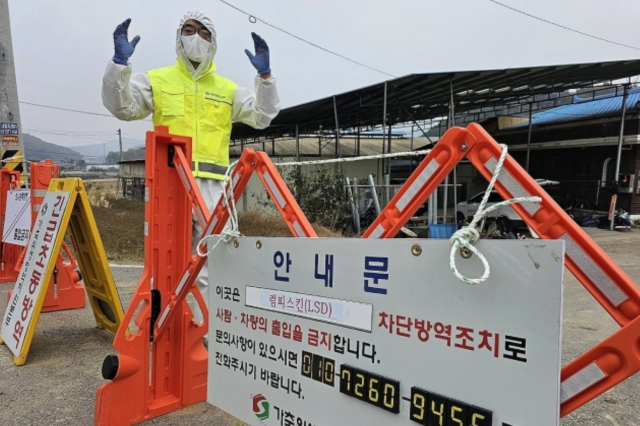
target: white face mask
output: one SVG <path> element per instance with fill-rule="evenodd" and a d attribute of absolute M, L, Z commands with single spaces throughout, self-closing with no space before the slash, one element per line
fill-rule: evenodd
<path fill-rule="evenodd" d="M 207 57 L 210 51 L 211 43 L 205 40 L 197 34 L 189 36 L 181 36 L 183 46 L 186 57 L 192 61 L 200 63 L 204 61 Z"/>

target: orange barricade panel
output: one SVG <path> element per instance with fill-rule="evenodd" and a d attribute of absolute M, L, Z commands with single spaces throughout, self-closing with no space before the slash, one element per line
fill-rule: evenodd
<path fill-rule="evenodd" d="M 266 153 L 245 149 L 231 177 L 232 185 L 228 185 L 226 190 L 228 199 L 238 201 L 252 174 L 256 172 L 264 186 L 277 208 L 293 235 L 297 237 L 317 237 L 315 232 Z M 173 314 L 173 308 L 184 300 L 202 267 L 206 261 L 206 257 L 197 256 L 191 259 L 180 279 L 181 284 L 171 296 L 167 304 L 163 301 L 163 309 L 155 326 L 155 335 L 159 336 L 165 330 L 165 325 L 171 318 Z M 228 209 L 223 197 L 214 210 L 213 215 L 209 218 L 206 207 L 198 201 L 193 203 L 195 217 L 203 216 L 208 219 L 207 226 L 203 227 L 205 236 L 221 233 L 229 217 Z M 189 164 L 177 155 L 180 176 L 189 176 L 193 179 L 192 174 L 184 172 Z M 185 188 L 197 188 L 194 180 L 184 179 Z M 200 251 L 205 251 L 207 247 L 200 247 Z"/>
<path fill-rule="evenodd" d="M 95 424 L 102 426 L 126 426 L 153 418 L 206 399 L 208 353 L 201 342 L 208 329 L 208 311 L 194 282 L 207 257 L 191 256 L 191 238 L 192 214 L 204 226 L 204 235 L 220 234 L 230 215 L 222 198 L 211 215 L 207 210 L 190 169 L 191 159 L 191 138 L 169 135 L 167 127 L 157 126 L 155 132 L 147 132 L 146 149 L 145 266 L 142 276 L 123 321 L 115 336 L 114 347 L 119 354 L 105 357 L 102 368 L 103 377 L 111 381 L 100 386 L 96 394 Z M 278 208 L 295 236 L 317 236 L 266 155 L 245 149 L 226 189 L 228 196 L 238 201 L 252 173 L 256 170 L 273 198 L 279 199 Z M 197 325 L 185 300 L 189 292 L 194 296 L 203 314 L 204 322 Z"/>
<path fill-rule="evenodd" d="M 175 168 L 168 164 L 172 156 L 168 152 L 177 146 L 185 152 L 190 161 L 190 139 L 169 135 L 166 127 L 147 134 L 146 154 L 145 268 L 123 322 L 114 339 L 114 348 L 121 354 L 107 357 L 103 365 L 103 376 L 114 381 L 99 387 L 96 400 L 95 423 L 99 425 L 128 425 L 172 411 L 187 405 L 183 398 L 183 394 L 197 402 L 203 400 L 206 394 L 206 350 L 200 341 L 207 330 L 192 322 L 186 305 L 177 306 L 178 314 L 170 326 L 170 332 L 162 339 L 150 342 L 150 331 L 157 316 L 158 303 L 176 286 L 181 266 L 186 263 L 190 250 L 191 220 L 187 195 L 182 188 Z"/>
<path fill-rule="evenodd" d="M 49 312 L 70 309 L 84 308 L 86 304 L 85 291 L 80 283 L 80 276 L 77 271 L 77 263 L 66 244 L 63 241 L 62 250 L 66 255 L 59 254 L 51 278 L 41 312 Z M 32 224 L 37 216 L 42 202 L 53 179 L 58 178 L 60 168 L 51 160 L 46 160 L 42 162 L 30 162 L 30 176 L 32 211 Z"/>
<path fill-rule="evenodd" d="M 633 281 L 564 211 L 512 157 L 507 155 L 498 179 L 494 187 L 505 200 L 516 197 L 538 196 L 543 200 L 539 203 L 512 204 L 513 208 L 542 239 L 561 239 L 565 241 L 565 259 L 567 267 L 622 328 L 611 336 L 563 368 L 561 375 L 561 416 L 566 415 L 640 370 L 640 353 L 637 349 L 637 343 L 640 339 L 640 290 Z M 395 235 L 465 155 L 486 179 L 490 181 L 503 148 L 478 124 L 472 124 L 465 128 L 452 128 L 445 134 L 363 235 L 363 238 L 389 238 Z"/>

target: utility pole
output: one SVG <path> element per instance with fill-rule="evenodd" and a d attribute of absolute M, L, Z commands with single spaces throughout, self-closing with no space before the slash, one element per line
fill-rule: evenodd
<path fill-rule="evenodd" d="M 119 146 L 120 156 L 119 155 L 120 160 L 118 161 L 123 161 L 123 156 L 122 139 L 122 134 L 121 129 L 118 129 L 119 142 Z"/>
<path fill-rule="evenodd" d="M 0 0 L 0 148 L 3 160 L 0 167 L 5 169 L 19 171 L 23 181 L 26 173 L 24 148 L 21 129 L 20 117 L 13 50 L 10 22 L 8 0 Z"/>
<path fill-rule="evenodd" d="M 122 175 L 122 164 L 118 164 L 118 176 L 116 192 L 116 197 L 120 194 L 121 184 L 123 188 Z M 120 156 L 119 157 L 121 163 L 123 160 L 122 136 L 122 134 L 121 129 L 118 129 L 119 145 Z"/>

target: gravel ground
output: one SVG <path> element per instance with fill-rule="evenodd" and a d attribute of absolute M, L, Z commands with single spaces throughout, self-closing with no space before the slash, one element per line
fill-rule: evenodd
<path fill-rule="evenodd" d="M 103 381 L 99 370 L 105 355 L 112 353 L 112 335 L 108 332 L 96 329 L 90 309 L 41 314 L 26 366 L 14 367 L 9 350 L 0 346 L 0 425 L 11 426 L 60 424 L 74 426 L 93 425 L 95 390 Z M 615 323 L 571 274 L 566 274 L 563 337 L 563 364 L 567 363 L 618 329 Z M 636 375 L 562 419 L 562 426 L 608 425 L 617 426 L 640 426 L 640 375 Z M 640 283 L 640 231 L 622 233 L 593 229 L 586 229 L 595 239 L 634 280 Z M 207 403 L 201 403 L 144 423 L 144 425 L 239 425 L 243 424 Z M 123 304 L 127 306 L 142 270 L 139 266 L 133 267 L 111 267 Z M 6 294 L 12 284 L 0 284 L 0 301 L 6 300 Z M 0 305 L 0 317 L 4 314 L 5 305 Z"/>

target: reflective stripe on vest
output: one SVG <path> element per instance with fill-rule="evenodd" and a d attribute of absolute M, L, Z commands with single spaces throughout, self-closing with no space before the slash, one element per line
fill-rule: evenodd
<path fill-rule="evenodd" d="M 232 126 L 232 109 L 234 94 L 237 86 L 234 82 L 212 73 L 213 68 L 195 81 L 179 59 L 177 65 L 148 71 L 154 100 L 153 124 L 168 126 L 171 134 L 192 137 L 192 161 L 195 166 L 193 171 L 194 177 L 209 178 L 222 180 L 229 164 L 229 143 Z"/>
<path fill-rule="evenodd" d="M 201 162 L 197 162 L 193 161 L 192 164 L 192 171 L 196 172 L 197 171 L 216 174 L 224 176 L 226 174 L 228 167 L 218 165 L 213 163 Z"/>

